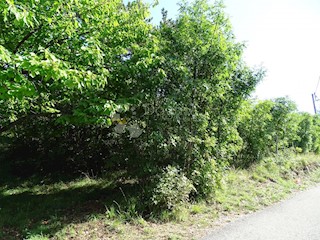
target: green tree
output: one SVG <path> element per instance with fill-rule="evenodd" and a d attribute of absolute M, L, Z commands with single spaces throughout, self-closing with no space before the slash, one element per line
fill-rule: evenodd
<path fill-rule="evenodd" d="M 168 19 L 164 10 L 163 19 L 158 29 L 161 56 L 166 59 L 161 66 L 166 75 L 164 80 L 157 92 L 157 98 L 154 104 L 156 110 L 149 120 L 151 129 L 150 142 L 156 143 L 156 154 L 150 157 L 161 164 L 166 165 L 172 162 L 180 166 L 196 187 L 198 196 L 206 196 L 213 192 L 219 182 L 220 172 L 237 153 L 241 147 L 241 141 L 236 128 L 238 110 L 241 103 L 252 91 L 263 75 L 263 71 L 254 71 L 248 68 L 241 59 L 244 45 L 236 42 L 228 19 L 223 12 L 223 6 L 221 2 L 216 2 L 212 5 L 204 0 L 197 0 L 190 4 L 181 2 L 179 14 L 176 20 Z M 151 143 L 150 148 L 155 147 Z"/>
<path fill-rule="evenodd" d="M 296 113 L 296 104 L 289 99 L 284 97 L 285 98 L 278 98 L 270 100 L 246 102 L 242 107 L 242 116 L 238 128 L 241 137 L 243 141 L 243 147 L 237 159 L 236 165 L 246 167 L 253 163 L 262 159 L 274 153 L 278 154 L 279 151 L 295 146 L 296 142 L 300 139 L 298 134 L 299 126 L 301 123 L 301 119 L 300 114 Z"/>
<path fill-rule="evenodd" d="M 186 181 L 186 192 L 190 192 L 189 185 L 195 187 L 193 194 L 197 197 L 208 197 L 219 184 L 222 171 L 241 150 L 243 143 L 237 128 L 242 113 L 241 106 L 263 76 L 263 71 L 251 69 L 242 61 L 243 44 L 236 42 L 230 23 L 223 10 L 223 5 L 219 0 L 212 4 L 205 0 L 197 0 L 190 4 L 184 1 L 180 5 L 179 15 L 176 20 L 167 19 L 165 14 L 159 26 L 153 27 L 149 22 L 148 6 L 139 1 L 134 1 L 125 6 L 121 0 L 72 0 L 68 1 L 56 0 L 7 0 L 0 3 L 0 105 L 0 132 L 10 132 L 15 134 L 14 146 L 29 151 L 28 161 L 33 162 L 39 168 L 37 159 L 46 159 L 52 163 L 47 165 L 47 169 L 59 168 L 75 162 L 77 170 L 91 169 L 96 165 L 111 172 L 121 170 L 127 177 L 149 185 L 152 181 L 158 181 L 154 176 L 167 176 L 162 172 L 170 166 L 179 171 L 170 171 Z M 25 168 L 19 158 L 18 170 Z M 58 165 L 55 159 L 62 159 Z M 177 186 L 169 182 L 167 186 Z"/>
<path fill-rule="evenodd" d="M 99 0 L 95 1 L 81 0 L 61 1 L 8 0 L 0 2 L 0 65 L 1 69 L 0 74 L 1 81 L 0 90 L 0 108 L 1 115 L 0 124 L 1 132 L 24 121 L 28 121 L 37 116 L 53 116 L 57 122 L 77 125 L 82 124 L 93 124 L 105 126 L 110 126 L 112 122 L 110 117 L 118 111 L 127 110 L 129 101 L 148 95 L 148 91 L 158 76 L 158 72 L 151 73 L 152 66 L 159 60 L 155 55 L 157 47 L 157 41 L 151 33 L 152 27 L 146 20 L 148 14 L 148 8 L 139 1 L 133 1 L 127 7 L 119 0 Z"/>
<path fill-rule="evenodd" d="M 291 113 L 293 113 L 297 108 L 295 103 L 289 99 L 285 97 L 281 97 L 283 98 L 277 98 L 273 100 L 274 104 L 273 108 L 271 109 L 272 119 L 272 126 L 274 130 L 273 139 L 275 143 L 275 150 L 276 154 L 278 154 L 279 148 L 284 148 L 289 146 L 289 139 L 295 138 L 293 137 L 295 136 L 290 136 L 291 134 L 289 133 L 295 133 L 296 126 L 295 128 L 294 126 L 295 122 L 292 117 Z"/>
<path fill-rule="evenodd" d="M 299 128 L 298 133 L 299 137 L 299 141 L 297 146 L 301 148 L 303 152 L 309 152 L 312 150 L 313 142 L 313 132 L 314 128 L 313 123 L 313 118 L 310 114 L 306 113 L 302 113 L 304 114 L 301 114 L 301 118 L 302 118 L 299 124 Z"/>
<path fill-rule="evenodd" d="M 0 134 L 13 133 L 12 152 L 23 153 L 29 157 L 16 159 L 17 168 L 23 169 L 25 165 L 33 165 L 31 172 L 38 172 L 37 169 L 51 169 L 68 168 L 71 164 L 75 170 L 92 171 L 93 165 L 114 170 L 127 168 L 130 162 L 126 159 L 140 159 L 142 140 L 131 139 L 130 129 L 135 125 L 139 126 L 145 124 L 141 111 L 143 103 L 150 103 L 155 95 L 156 89 L 164 75 L 163 71 L 158 67 L 162 59 L 157 52 L 159 42 L 148 19 L 149 13 L 148 6 L 139 1 L 131 1 L 127 6 L 120 0 L 104 0 L 90 1 L 86 0 L 54 1 L 21 0 L 13 1 L 9 0 L 0 2 Z M 126 134 L 118 134 L 114 129 L 120 122 L 131 122 L 127 126 Z M 134 163 L 127 172 L 133 172 L 134 167 Z M 40 166 L 45 163 L 46 167 Z"/>
<path fill-rule="evenodd" d="M 312 140 L 313 144 L 312 149 L 313 152 L 319 154 L 320 152 L 320 118 L 319 114 L 315 114 L 313 117 L 313 123 Z"/>
<path fill-rule="evenodd" d="M 270 146 L 272 141 L 273 129 L 271 128 L 272 124 L 272 117 L 271 110 L 275 104 L 270 100 L 264 100 L 266 101 L 253 102 L 249 101 L 245 102 L 242 108 L 242 117 L 239 124 L 238 129 L 241 137 L 243 141 L 243 147 L 234 164 L 237 166 L 241 166 L 246 167 L 253 163 L 262 159 L 270 154 Z"/>

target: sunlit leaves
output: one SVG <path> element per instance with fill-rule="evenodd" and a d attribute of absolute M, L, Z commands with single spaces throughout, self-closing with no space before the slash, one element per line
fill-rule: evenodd
<path fill-rule="evenodd" d="M 145 75 L 150 74 L 150 67 L 159 61 L 156 55 L 156 37 L 151 35 L 152 26 L 145 21 L 148 14 L 148 8 L 140 2 L 133 2 L 126 6 L 119 0 L 108 1 L 104 0 L 93 1 L 81 0 L 61 1 L 36 0 L 30 1 L 20 0 L 14 1 L 8 0 L 0 4 L 0 11 L 2 15 L 0 22 L 3 27 L 0 32 L 4 37 L 0 39 L 1 94 L 0 98 L 5 102 L 20 100 L 28 104 L 17 104 L 12 112 L 18 119 L 21 112 L 39 112 L 58 113 L 57 118 L 63 118 L 63 115 L 72 116 L 73 125 L 77 122 L 93 124 L 95 119 L 101 124 L 106 121 L 106 126 L 111 125 L 108 120 L 104 121 L 99 118 L 100 114 L 104 117 L 113 115 L 116 108 L 120 110 L 123 106 L 118 99 L 135 98 L 141 95 L 141 89 L 150 87 L 147 82 L 138 79 L 143 79 Z M 124 61 L 122 55 L 128 53 L 132 54 Z M 115 106 L 111 107 L 105 103 L 110 103 Z M 90 106 L 85 109 L 79 106 Z M 159 76 L 164 74 L 159 71 Z"/>

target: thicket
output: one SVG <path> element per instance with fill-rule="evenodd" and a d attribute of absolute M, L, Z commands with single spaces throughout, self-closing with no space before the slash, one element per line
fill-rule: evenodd
<path fill-rule="evenodd" d="M 140 1 L 135 1 L 125 4 L 119 0 L 75 0 L 65 1 L 8 0 L 0 2 L 0 128 L 2 161 L 9 162 L 11 172 L 17 176 L 48 175 L 52 174 L 75 175 L 83 174 L 107 176 L 117 172 L 122 174 L 121 180 L 132 180 L 142 186 L 143 194 L 150 206 L 170 209 L 190 199 L 208 198 L 218 187 L 225 169 L 232 165 L 245 168 L 267 156 L 289 149 L 299 152 L 319 152 L 320 117 L 297 112 L 294 103 L 286 98 L 258 102 L 249 99 L 250 95 L 264 75 L 263 69 L 250 69 L 242 59 L 244 44 L 237 42 L 228 19 L 223 10 L 223 3 L 218 1 L 211 5 L 205 0 L 197 0 L 192 3 L 181 2 L 177 19 L 168 19 L 165 10 L 159 26 L 150 24 L 149 6 Z"/>

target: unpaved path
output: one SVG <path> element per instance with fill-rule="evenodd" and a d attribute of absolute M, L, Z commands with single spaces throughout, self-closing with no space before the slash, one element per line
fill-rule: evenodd
<path fill-rule="evenodd" d="M 313 188 L 296 194 L 291 198 L 255 213 L 241 218 L 227 225 L 220 229 L 216 230 L 202 240 L 320 240 L 320 185 L 317 186 Z"/>

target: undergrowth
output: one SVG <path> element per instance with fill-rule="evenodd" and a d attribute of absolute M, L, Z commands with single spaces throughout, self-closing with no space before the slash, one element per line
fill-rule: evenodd
<path fill-rule="evenodd" d="M 302 189 L 320 181 L 320 157 L 313 155 L 282 155 L 277 157 L 267 158 L 247 169 L 230 169 L 226 171 L 220 188 L 211 199 L 201 202 L 187 203 L 187 195 L 179 196 L 175 200 L 175 187 L 183 185 L 176 185 L 165 177 L 165 181 L 159 181 L 159 191 L 162 195 L 156 200 L 163 201 L 168 198 L 171 204 L 177 203 L 177 207 L 162 210 L 156 214 L 151 213 L 142 208 L 143 204 L 142 198 L 138 197 L 139 188 L 125 185 L 116 188 L 110 180 L 100 179 L 84 178 L 67 182 L 60 181 L 51 183 L 28 181 L 21 182 L 17 181 L 13 184 L 8 181 L 1 181 L 0 190 L 0 239 L 28 239 L 33 240 L 58 239 L 195 239 L 204 234 L 206 229 L 213 227 L 222 216 L 233 216 L 254 211 L 283 199 L 294 191 Z M 186 182 L 186 193 L 191 189 Z M 169 192 L 166 191 L 165 186 L 170 186 Z M 179 181 L 185 179 L 181 174 Z M 169 177 L 168 169 L 165 176 Z"/>

